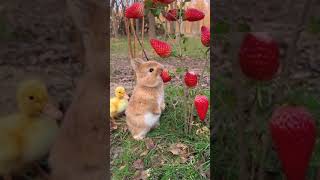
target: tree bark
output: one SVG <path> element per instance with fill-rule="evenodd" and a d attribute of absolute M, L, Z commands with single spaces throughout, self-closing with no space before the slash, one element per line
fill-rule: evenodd
<path fill-rule="evenodd" d="M 155 17 L 150 13 L 148 13 L 148 18 L 149 28 L 148 32 L 149 38 L 154 38 L 156 37 L 155 26 Z"/>

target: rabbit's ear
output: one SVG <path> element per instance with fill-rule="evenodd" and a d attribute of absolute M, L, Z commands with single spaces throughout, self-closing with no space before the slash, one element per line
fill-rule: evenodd
<path fill-rule="evenodd" d="M 139 58 L 133 58 L 135 59 L 131 59 L 131 64 L 134 70 L 136 71 L 139 67 L 139 66 L 145 62 L 143 59 Z"/>

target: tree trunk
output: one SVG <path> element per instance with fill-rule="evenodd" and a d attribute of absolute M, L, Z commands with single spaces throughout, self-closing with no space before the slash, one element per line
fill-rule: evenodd
<path fill-rule="evenodd" d="M 111 20 L 112 26 L 112 33 L 114 36 L 114 38 L 118 38 L 119 25 L 118 21 L 119 23 L 117 16 L 116 17 L 116 12 L 114 11 L 112 11 L 112 22 Z"/>
<path fill-rule="evenodd" d="M 109 124 L 106 119 L 107 115 L 106 111 L 107 107 L 105 99 L 108 95 L 106 93 L 108 78 L 106 70 L 107 68 L 107 51 L 108 47 L 106 41 L 106 16 L 107 9 L 103 1 L 93 0 L 79 1 L 81 0 L 68 0 L 67 2 L 74 24 L 81 34 L 79 41 L 83 44 L 84 49 L 78 49 L 78 51 L 84 51 L 84 62 L 87 70 L 77 87 L 72 103 L 66 113 L 60 132 L 54 145 L 50 153 L 49 164 L 52 170 L 50 176 L 50 180 L 88 180 L 95 179 L 99 180 L 106 179 L 106 171 L 110 169 L 107 157 L 109 157 L 107 149 L 108 140 L 107 135 Z"/>
<path fill-rule="evenodd" d="M 149 30 L 148 31 L 149 38 L 154 38 L 156 37 L 155 26 L 155 17 L 150 13 L 148 13 Z"/>
<path fill-rule="evenodd" d="M 169 34 L 175 34 L 175 32 L 176 22 L 174 21 L 169 21 L 169 27 L 170 25 Z M 174 9 L 176 6 L 176 2 L 173 3 L 169 5 L 171 9 Z"/>

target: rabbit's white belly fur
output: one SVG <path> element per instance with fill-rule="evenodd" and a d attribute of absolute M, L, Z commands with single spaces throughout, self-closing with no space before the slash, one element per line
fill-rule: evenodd
<path fill-rule="evenodd" d="M 148 112 L 144 114 L 144 121 L 147 126 L 152 127 L 156 124 L 159 120 L 160 115 L 156 115 L 150 112 Z"/>

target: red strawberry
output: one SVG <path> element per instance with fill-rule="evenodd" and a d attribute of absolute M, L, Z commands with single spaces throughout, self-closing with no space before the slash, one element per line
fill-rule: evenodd
<path fill-rule="evenodd" d="M 209 47 L 210 45 L 210 31 L 206 26 L 202 26 L 201 29 L 201 41 L 204 46 Z"/>
<path fill-rule="evenodd" d="M 169 82 L 171 79 L 171 77 L 168 70 L 166 69 L 164 69 L 161 74 L 162 75 L 160 75 L 164 83 Z"/>
<path fill-rule="evenodd" d="M 184 18 L 185 16 L 185 20 L 190 21 L 197 21 L 202 20 L 205 16 L 205 14 L 201 11 L 195 8 L 189 8 L 185 11 Z"/>
<path fill-rule="evenodd" d="M 176 0 L 157 0 L 160 2 L 164 4 L 169 4 L 173 2 L 174 1 Z"/>
<path fill-rule="evenodd" d="M 282 163 L 283 168 L 288 180 L 304 180 L 309 161 L 312 153 L 315 142 L 316 131 L 315 126 L 315 122 L 312 116 L 306 109 L 302 107 L 288 106 L 284 106 L 274 110 L 269 126 L 274 144 L 276 148 L 278 155 Z"/>
<path fill-rule="evenodd" d="M 197 77 L 196 73 L 192 72 L 186 72 L 185 76 L 184 77 L 185 84 L 189 87 L 195 87 L 197 84 L 198 77 Z"/>
<path fill-rule="evenodd" d="M 199 117 L 201 121 L 204 121 L 205 118 L 208 110 L 209 102 L 206 96 L 201 95 L 197 95 L 195 98 L 194 103 L 195 106 Z"/>
<path fill-rule="evenodd" d="M 278 45 L 269 35 L 262 33 L 250 33 L 245 36 L 240 49 L 239 55 L 240 65 L 242 70 L 244 74 L 250 78 L 257 80 L 264 81 L 271 80 L 277 72 L 279 67 L 279 49 Z"/>
<path fill-rule="evenodd" d="M 155 51 L 159 56 L 163 58 L 168 57 L 171 55 L 171 49 L 172 49 L 170 45 L 163 41 L 161 41 L 157 39 L 151 39 L 150 42 L 151 46 L 153 47 Z"/>
<path fill-rule="evenodd" d="M 142 18 L 144 15 L 144 4 L 139 2 L 135 2 L 137 3 L 134 3 L 126 9 L 125 14 L 126 17 L 129 18 Z"/>

